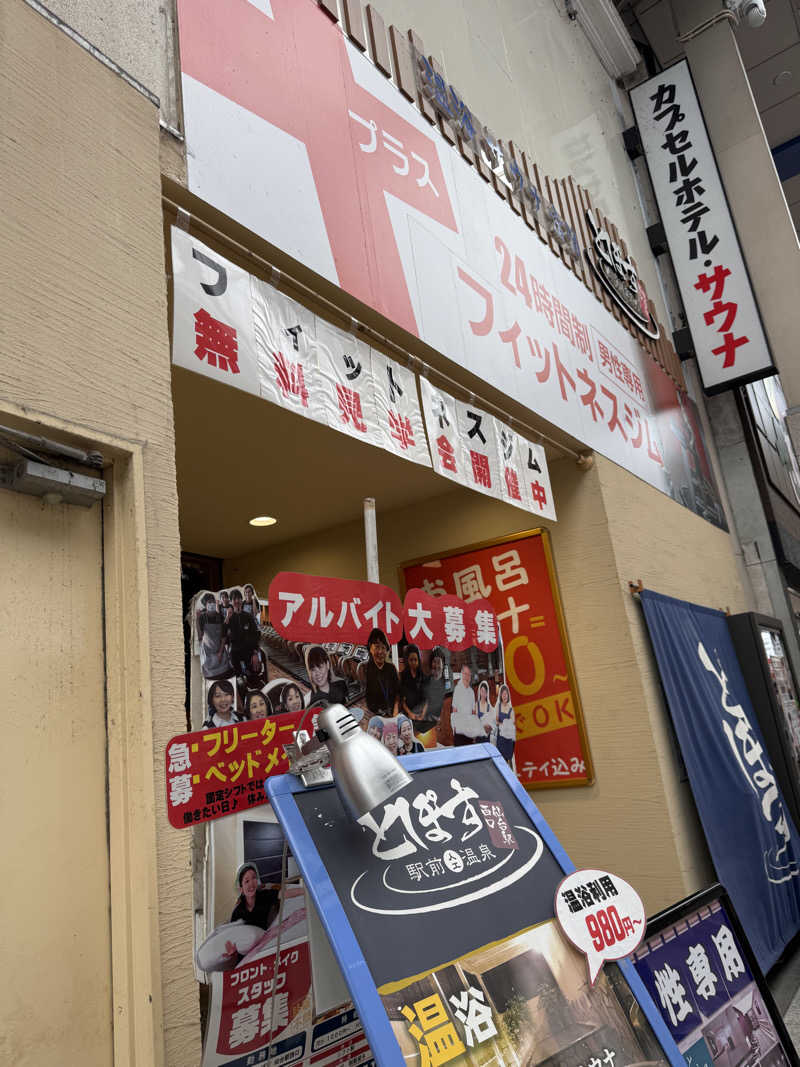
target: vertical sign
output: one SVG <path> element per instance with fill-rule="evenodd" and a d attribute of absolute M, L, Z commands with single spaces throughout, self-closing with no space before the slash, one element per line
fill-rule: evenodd
<path fill-rule="evenodd" d="M 730 902 L 718 884 L 660 913 L 648 923 L 646 939 L 633 956 L 634 964 L 689 1067 L 717 1067 L 721 1064 L 746 1064 L 751 1067 L 798 1067 L 800 1061 Z"/>
<path fill-rule="evenodd" d="M 683 60 L 633 89 L 630 94 L 693 339 L 704 388 L 709 394 L 776 373 L 687 61 Z"/>
<path fill-rule="evenodd" d="M 184 231 L 173 227 L 171 231 L 174 290 L 173 315 L 173 363 L 256 395 L 259 391 L 255 344 L 250 301 L 250 275 L 234 265 Z"/>
<path fill-rule="evenodd" d="M 593 779 L 593 771 L 559 598 L 547 532 L 537 530 L 401 565 L 401 580 L 406 588 L 420 588 L 433 597 L 454 595 L 469 603 L 484 598 L 492 607 L 500 624 L 504 650 L 505 672 L 515 716 L 513 763 L 520 781 L 527 787 L 589 784 Z"/>

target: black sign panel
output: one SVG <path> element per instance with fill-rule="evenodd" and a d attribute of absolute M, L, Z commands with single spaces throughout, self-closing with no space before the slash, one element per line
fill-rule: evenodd
<path fill-rule="evenodd" d="M 376 987 L 429 971 L 474 949 L 476 945 L 500 941 L 527 927 L 552 918 L 554 893 L 564 873 L 491 759 L 417 771 L 411 784 L 356 824 L 347 817 L 334 788 L 296 794 L 298 808 L 368 964 Z"/>

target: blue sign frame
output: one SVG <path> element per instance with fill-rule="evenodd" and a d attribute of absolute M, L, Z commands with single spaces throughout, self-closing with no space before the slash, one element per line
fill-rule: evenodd
<path fill-rule="evenodd" d="M 309 833 L 295 799 L 295 794 L 335 788 L 331 785 L 308 789 L 293 774 L 269 778 L 265 784 L 268 798 L 284 831 L 327 934 L 331 947 L 340 967 L 379 1067 L 406 1067 L 405 1060 L 363 954 L 343 909 L 336 891 Z M 400 757 L 400 762 L 411 773 L 436 767 L 449 766 L 490 759 L 522 807 L 565 875 L 577 869 L 542 815 L 498 751 L 491 745 L 482 743 L 476 745 L 442 749 Z M 685 1062 L 632 963 L 621 959 L 617 964 L 672 1067 L 685 1067 Z"/>

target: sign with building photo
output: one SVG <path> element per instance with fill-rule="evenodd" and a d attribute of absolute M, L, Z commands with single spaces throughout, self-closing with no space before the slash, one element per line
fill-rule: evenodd
<path fill-rule="evenodd" d="M 776 373 L 754 295 L 687 60 L 683 60 L 633 89 L 630 95 L 688 321 L 704 387 L 710 394 Z"/>
<path fill-rule="evenodd" d="M 698 498 L 663 458 L 673 417 L 686 397 L 640 342 L 650 343 L 639 325 L 626 328 L 594 294 L 588 264 L 585 282 L 510 208 L 506 190 L 538 218 L 543 236 L 571 263 L 575 263 L 577 211 L 547 203 L 516 157 L 483 127 L 475 129 L 479 159 L 491 184 L 482 178 L 313 1 L 274 0 L 267 8 L 242 0 L 221 6 L 206 0 L 178 0 L 189 191 L 494 388 L 691 509 Z M 462 468 L 464 483 L 485 490 L 494 473 L 491 452 L 473 447 Z M 633 265 L 610 243 L 612 290 L 632 295 Z M 468 114 L 457 97 L 446 104 L 458 108 L 454 123 L 467 133 Z M 433 463 L 438 472 L 453 477 L 453 451 Z M 628 323 L 644 302 L 637 283 L 636 301 L 623 301 Z M 407 439 L 405 416 L 394 420 L 394 440 Z M 692 447 L 706 462 L 702 433 L 697 427 Z M 428 95 L 440 101 L 446 88 L 435 79 Z M 443 450 L 457 448 L 452 438 L 438 432 Z M 260 179 L 264 159 L 270 159 L 269 181 Z M 710 508 L 697 512 L 719 523 Z"/>
<path fill-rule="evenodd" d="M 724 613 L 645 590 L 639 594 L 670 712 L 715 869 L 731 897 L 760 967 L 767 972 L 800 928 L 800 838 L 784 803 L 736 656 Z"/>
<path fill-rule="evenodd" d="M 726 892 L 718 884 L 654 916 L 648 924 L 646 939 L 633 955 L 633 962 L 689 1067 L 730 1067 L 744 1063 L 751 1067 L 798 1067 L 800 1061 Z"/>
<path fill-rule="evenodd" d="M 506 692 L 499 693 L 503 705 L 497 716 L 504 728 L 496 733 L 498 747 L 508 756 L 521 782 L 529 788 L 589 784 L 594 777 L 547 532 L 539 529 L 400 565 L 401 580 L 408 588 L 418 588 L 432 598 L 459 597 L 468 602 L 485 598 L 495 611 L 503 640 Z M 509 699 L 513 715 L 505 714 L 504 697 Z"/>
<path fill-rule="evenodd" d="M 556 889 L 573 865 L 500 756 L 486 746 L 403 759 L 413 782 L 355 823 L 345 813 L 334 786 L 307 791 L 289 775 L 269 783 L 269 796 L 318 910 L 380 1067 L 528 1062 L 561 1067 L 642 1063 L 683 1065 L 678 1052 L 629 963 L 607 965 L 590 987 L 584 958 L 562 934 L 553 914 Z"/>

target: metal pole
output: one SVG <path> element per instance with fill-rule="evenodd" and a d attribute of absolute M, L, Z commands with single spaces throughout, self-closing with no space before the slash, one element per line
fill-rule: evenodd
<path fill-rule="evenodd" d="M 374 498 L 364 498 L 364 524 L 366 559 L 367 581 L 379 583 L 378 549 L 376 524 L 375 503 Z"/>

